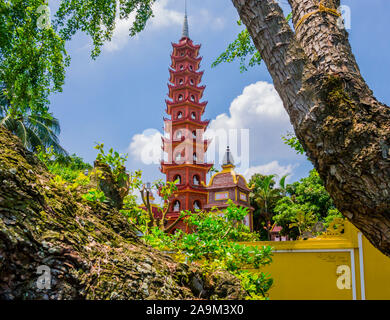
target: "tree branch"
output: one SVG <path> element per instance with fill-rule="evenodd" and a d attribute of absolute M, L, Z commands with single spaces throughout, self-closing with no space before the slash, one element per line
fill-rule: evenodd
<path fill-rule="evenodd" d="M 280 96 L 293 124 L 295 133 L 305 150 L 306 154 L 313 163 L 340 212 L 362 231 L 372 244 L 389 256 L 390 254 L 390 108 L 378 102 L 362 77 L 349 43 L 347 31 L 338 27 L 338 17 L 324 12 L 313 14 L 303 21 L 295 35 L 286 22 L 281 9 L 274 0 L 232 0 L 242 20 L 246 26 L 273 79 L 275 87 Z M 303 16 L 317 9 L 318 0 L 288 0 L 292 8 L 293 22 L 296 26 Z M 333 9 L 339 5 L 339 1 L 327 0 L 324 5 Z"/>

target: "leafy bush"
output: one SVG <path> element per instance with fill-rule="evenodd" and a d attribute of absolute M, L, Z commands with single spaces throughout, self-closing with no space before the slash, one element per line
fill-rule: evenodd
<path fill-rule="evenodd" d="M 342 217 L 341 213 L 336 209 L 330 196 L 326 190 L 320 177 L 317 171 L 314 169 L 310 172 L 309 177 L 304 178 L 299 181 L 287 186 L 287 190 L 288 196 L 284 197 L 278 201 L 274 209 L 276 215 L 272 218 L 277 224 L 283 227 L 283 233 L 288 235 L 292 238 L 296 238 L 303 233 L 311 230 L 311 229 L 317 221 L 323 222 L 326 227 L 335 217 Z"/>
<path fill-rule="evenodd" d="M 265 247 L 261 248 L 238 243 L 238 241 L 253 241 L 259 239 L 255 233 L 251 233 L 248 227 L 242 224 L 243 219 L 248 213 L 247 208 L 239 207 L 235 205 L 232 201 L 229 201 L 229 207 L 223 212 L 213 210 L 209 212 L 200 212 L 193 213 L 188 211 L 181 213 L 186 217 L 184 220 L 193 233 L 186 234 L 179 230 L 172 234 L 168 234 L 157 228 L 153 228 L 151 233 L 144 236 L 144 240 L 149 244 L 155 247 L 163 250 L 175 252 L 176 256 L 181 256 L 186 262 L 195 262 L 201 265 L 204 273 L 210 273 L 219 270 L 226 270 L 238 277 L 241 281 L 243 287 L 248 293 L 250 299 L 265 299 L 270 288 L 273 282 L 269 276 L 259 271 L 260 268 L 272 262 L 272 252 L 270 247 Z"/>
<path fill-rule="evenodd" d="M 50 173 L 57 175 L 62 177 L 65 181 L 73 183 L 81 174 L 83 174 L 92 169 L 92 166 L 89 164 L 84 162 L 82 158 L 79 157 L 74 154 L 70 156 L 65 156 L 57 154 L 53 152 L 53 148 L 50 147 L 45 150 L 39 148 L 37 153 L 37 157 L 45 164 Z"/>
<path fill-rule="evenodd" d="M 99 151 L 96 160 L 108 165 L 111 169 L 114 177 L 117 182 L 121 183 L 127 180 L 127 176 L 126 171 L 124 165 L 127 160 L 128 156 L 127 154 L 120 154 L 112 149 L 111 147 L 106 155 L 104 148 L 104 143 L 98 144 L 94 147 Z"/>
<path fill-rule="evenodd" d="M 95 188 L 91 188 L 93 189 L 89 189 L 87 193 L 83 195 L 82 196 L 83 199 L 92 202 L 103 202 L 107 199 L 106 198 L 103 192 Z"/>

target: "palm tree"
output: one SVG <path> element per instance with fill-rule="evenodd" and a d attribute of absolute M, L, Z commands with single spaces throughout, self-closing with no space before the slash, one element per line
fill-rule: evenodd
<path fill-rule="evenodd" d="M 273 214 L 272 209 L 275 204 L 281 197 L 285 195 L 286 189 L 285 180 L 288 175 L 284 175 L 279 181 L 279 188 L 274 188 L 274 179 L 277 175 L 271 175 L 265 176 L 259 175 L 253 178 L 253 190 L 251 194 L 252 199 L 254 200 L 260 209 L 260 214 L 264 219 L 266 224 L 265 228 L 267 232 L 268 240 L 272 239 L 271 238 L 271 222 Z"/>
<path fill-rule="evenodd" d="M 297 227 L 301 238 L 305 238 L 305 233 L 308 238 L 308 234 L 312 232 L 312 228 L 316 223 L 318 219 L 317 218 L 313 213 L 300 210 L 300 211 L 297 212 L 296 216 L 293 217 L 292 222 L 289 226 L 290 228 L 295 227 Z"/>
<path fill-rule="evenodd" d="M 60 127 L 58 119 L 54 118 L 50 113 L 40 113 L 32 112 L 28 108 L 24 114 L 19 114 L 15 115 L 9 112 L 10 108 L 9 100 L 7 98 L 4 93 L 4 86 L 0 86 L 0 124 L 19 137 L 25 148 L 35 153 L 40 148 L 44 150 L 52 146 L 54 153 L 67 156 L 67 152 L 61 147 L 57 136 L 60 132 Z"/>

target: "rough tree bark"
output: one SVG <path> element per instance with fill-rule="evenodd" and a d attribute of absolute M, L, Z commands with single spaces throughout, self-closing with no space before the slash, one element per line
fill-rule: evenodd
<path fill-rule="evenodd" d="M 269 71 L 296 133 L 305 150 L 324 182 L 338 209 L 383 253 L 390 257 L 390 108 L 376 99 L 361 75 L 348 40 L 348 33 L 337 25 L 338 17 L 327 12 L 318 12 L 305 19 L 296 32 L 292 30 L 285 20 L 282 10 L 275 0 L 232 0 L 243 22 L 246 26 Z M 319 0 L 288 0 L 292 10 L 294 27 L 305 14 L 317 10 Z M 327 8 L 338 9 L 341 0 L 327 0 L 322 2 Z"/>

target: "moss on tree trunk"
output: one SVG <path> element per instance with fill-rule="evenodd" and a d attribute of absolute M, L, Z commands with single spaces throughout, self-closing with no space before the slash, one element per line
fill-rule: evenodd
<path fill-rule="evenodd" d="M 195 267 L 177 263 L 168 256 L 146 245 L 137 238 L 130 225 L 115 207 L 100 203 L 88 203 L 81 198 L 80 192 L 67 190 L 65 186 L 56 184 L 44 166 L 35 156 L 24 149 L 16 137 L 0 126 L 0 299 L 191 299 L 199 296 L 232 299 L 244 298 L 244 294 L 237 279 L 229 274 L 224 273 L 205 279 Z M 42 265 L 48 266 L 51 271 L 51 289 L 37 289 L 37 268 Z M 198 282 L 206 284 L 199 290 L 199 286 L 193 285 Z"/>

